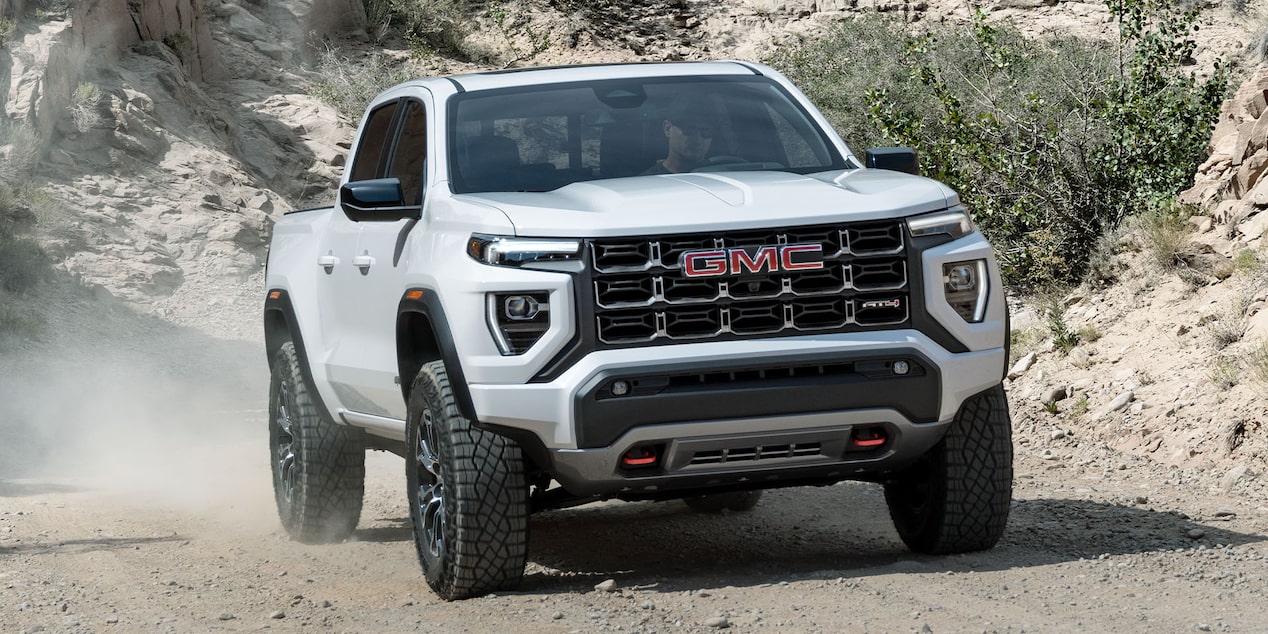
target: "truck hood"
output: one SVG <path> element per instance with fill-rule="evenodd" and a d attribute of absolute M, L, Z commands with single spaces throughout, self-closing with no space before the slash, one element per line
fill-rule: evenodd
<path fill-rule="evenodd" d="M 716 172 L 645 176 L 580 182 L 549 192 L 525 192 L 465 194 L 455 196 L 456 200 L 468 200 L 497 207 L 509 218 L 520 236 L 573 236 L 598 237 L 652 233 L 681 233 L 752 228 L 772 225 L 790 226 L 899 217 L 943 209 L 959 202 L 955 193 L 941 183 L 927 178 L 878 169 L 859 169 L 804 175 L 781 172 Z"/>

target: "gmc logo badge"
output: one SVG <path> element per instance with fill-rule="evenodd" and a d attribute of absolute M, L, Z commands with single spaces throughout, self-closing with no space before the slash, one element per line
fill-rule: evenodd
<path fill-rule="evenodd" d="M 815 270 L 823 268 L 822 244 L 800 244 L 783 246 L 764 246 L 756 249 L 734 248 L 686 252 L 682 256 L 684 275 L 689 278 L 785 271 Z"/>

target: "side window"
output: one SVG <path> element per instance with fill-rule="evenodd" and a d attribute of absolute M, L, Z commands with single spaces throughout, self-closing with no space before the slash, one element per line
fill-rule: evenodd
<path fill-rule="evenodd" d="M 406 102 L 404 121 L 396 143 L 388 175 L 400 179 L 405 204 L 421 205 L 422 197 L 423 171 L 426 158 L 426 122 L 425 109 L 420 102 L 411 100 Z"/>
<path fill-rule="evenodd" d="M 396 101 L 376 109 L 370 115 L 359 143 L 357 153 L 353 162 L 350 181 L 358 181 L 376 178 L 379 173 L 380 162 L 384 157 L 384 150 L 391 125 L 397 106 Z"/>

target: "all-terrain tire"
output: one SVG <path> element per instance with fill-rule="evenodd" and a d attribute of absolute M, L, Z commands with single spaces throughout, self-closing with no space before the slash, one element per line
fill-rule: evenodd
<path fill-rule="evenodd" d="M 458 411 L 443 362 L 436 361 L 423 365 L 413 383 L 408 404 L 406 476 L 415 546 L 426 581 L 441 598 L 448 600 L 466 599 L 519 585 L 527 559 L 528 486 L 522 452 L 518 445 L 509 439 L 476 428 Z"/>
<path fill-rule="evenodd" d="M 902 540 L 914 552 L 929 554 L 947 554 L 989 549 L 998 542 L 1005 528 L 1011 503 L 1013 464 L 1011 425 L 1006 398 L 1002 386 L 998 385 L 965 401 L 941 441 L 916 463 L 885 484 L 884 489 L 891 517 Z"/>
<path fill-rule="evenodd" d="M 293 539 L 306 543 L 327 543 L 341 541 L 351 535 L 359 520 L 363 503 L 365 475 L 365 451 L 354 430 L 327 419 L 316 404 L 304 379 L 294 344 L 288 341 L 276 353 L 272 367 L 269 402 L 269 440 L 274 490 L 278 513 L 284 528 Z"/>
<path fill-rule="evenodd" d="M 752 510 L 759 503 L 763 491 L 757 490 L 752 491 L 736 491 L 687 497 L 682 499 L 691 510 L 698 513 L 717 514 L 728 510 L 736 512 L 746 512 Z"/>

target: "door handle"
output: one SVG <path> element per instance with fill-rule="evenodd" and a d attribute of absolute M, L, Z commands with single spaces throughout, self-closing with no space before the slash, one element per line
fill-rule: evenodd
<path fill-rule="evenodd" d="M 376 261 L 374 257 L 367 254 L 363 255 L 355 256 L 352 261 L 354 266 L 358 267 L 363 275 L 367 275 L 370 267 L 374 265 Z"/>
<path fill-rule="evenodd" d="M 318 256 L 317 262 L 319 266 L 322 266 L 327 274 L 331 274 L 335 265 L 339 264 L 340 259 L 332 254 Z"/>

